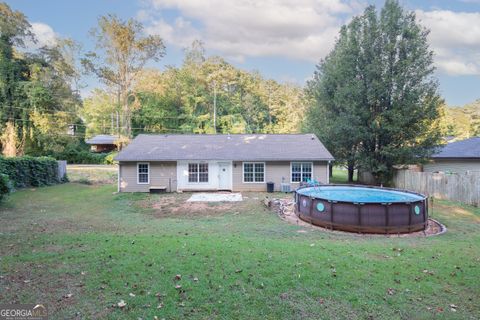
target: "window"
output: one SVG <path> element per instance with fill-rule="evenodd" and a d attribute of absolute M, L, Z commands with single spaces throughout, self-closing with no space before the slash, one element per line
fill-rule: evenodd
<path fill-rule="evenodd" d="M 191 183 L 208 183 L 208 163 L 189 163 L 188 166 L 188 182 Z"/>
<path fill-rule="evenodd" d="M 246 183 L 261 183 L 265 182 L 265 164 L 260 162 L 244 162 L 243 165 L 243 182 Z"/>
<path fill-rule="evenodd" d="M 291 182 L 304 182 L 312 179 L 312 163 L 310 162 L 292 162 L 291 165 Z"/>
<path fill-rule="evenodd" d="M 147 163 L 138 163 L 137 166 L 137 183 L 140 184 L 149 184 L 149 164 Z"/>

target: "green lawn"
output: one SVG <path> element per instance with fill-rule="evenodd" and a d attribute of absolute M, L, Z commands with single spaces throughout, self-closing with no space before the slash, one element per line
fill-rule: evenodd
<path fill-rule="evenodd" d="M 90 185 L 70 183 L 65 185 L 18 191 L 0 206 L 0 303 L 46 303 L 51 311 L 51 319 L 120 319 L 163 319 L 432 319 L 480 319 L 480 209 L 440 201 L 435 203 L 433 215 L 449 227 L 447 234 L 426 238 L 407 238 L 351 235 L 307 229 L 285 223 L 259 203 L 265 194 L 244 193 L 248 198 L 240 204 L 193 205 L 184 203 L 189 194 L 161 195 L 133 194 L 114 194 L 115 185 Z M 114 306 L 123 299 L 127 305 L 122 309 Z M 181 275 L 181 280 L 174 280 L 177 274 Z"/>
<path fill-rule="evenodd" d="M 118 169 L 116 165 L 84 165 L 75 164 L 71 165 L 67 165 L 68 177 L 70 182 L 74 182 L 86 184 L 103 183 L 109 183 L 114 184 L 117 180 L 117 175 Z"/>
<path fill-rule="evenodd" d="M 332 177 L 330 177 L 330 183 L 335 184 L 344 184 L 348 183 L 348 173 L 347 169 L 342 166 L 334 166 L 332 172 Z M 355 171 L 354 174 L 354 182 L 357 181 L 357 171 Z"/>

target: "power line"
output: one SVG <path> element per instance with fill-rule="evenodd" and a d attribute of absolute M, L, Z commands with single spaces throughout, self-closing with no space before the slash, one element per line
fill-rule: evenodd
<path fill-rule="evenodd" d="M 181 131 L 183 132 L 185 130 L 173 128 L 164 128 L 162 129 L 151 129 L 154 130 L 166 130 L 177 131 Z M 23 119 L 18 119 L 14 118 L 13 120 L 16 122 L 29 122 L 31 123 L 36 121 Z M 71 123 L 67 123 L 66 125 L 68 126 L 73 125 L 79 127 L 83 127 L 88 128 L 88 126 L 86 125 Z M 148 130 L 147 128 L 143 127 L 134 127 L 129 129 L 136 130 Z M 42 122 L 45 123 L 51 124 L 55 125 L 58 125 L 58 123 L 56 122 Z M 125 129 L 128 127 L 122 126 L 117 128 L 123 129 Z"/>
<path fill-rule="evenodd" d="M 151 118 L 172 119 L 186 119 L 191 117 L 186 115 L 182 116 L 169 116 L 155 115 L 151 115 L 149 116 L 144 116 L 147 118 Z M 56 113 L 52 113 L 45 111 L 38 111 L 39 113 L 44 114 L 56 115 L 60 113 L 65 113 L 72 114 L 77 116 L 81 116 L 79 112 L 67 111 L 57 110 Z M 5 108 L 13 108 L 22 110 L 33 111 L 32 108 L 19 107 L 15 106 L 10 106 Z M 107 118 L 111 115 L 106 113 L 105 118 Z"/>

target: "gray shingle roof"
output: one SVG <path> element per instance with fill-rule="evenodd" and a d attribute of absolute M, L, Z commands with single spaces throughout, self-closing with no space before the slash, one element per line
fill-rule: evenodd
<path fill-rule="evenodd" d="M 116 136 L 106 135 L 97 135 L 87 140 L 86 141 L 87 144 L 92 144 L 96 145 L 99 144 L 114 144 L 117 139 L 117 137 Z"/>
<path fill-rule="evenodd" d="M 332 156 L 314 134 L 251 134 L 213 135 L 148 135 L 140 134 L 131 143 L 118 154 L 116 161 L 155 161 L 198 160 L 259 160 L 263 161 L 280 160 L 333 160 Z"/>
<path fill-rule="evenodd" d="M 430 157 L 434 159 L 443 158 L 480 158 L 480 137 L 474 137 L 472 138 L 447 144 L 441 148 L 438 152 Z"/>

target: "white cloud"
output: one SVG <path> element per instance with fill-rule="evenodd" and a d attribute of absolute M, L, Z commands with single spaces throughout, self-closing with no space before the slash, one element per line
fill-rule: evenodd
<path fill-rule="evenodd" d="M 438 69 L 442 72 L 452 75 L 463 75 L 480 74 L 480 12 L 456 12 L 445 10 L 441 10 L 427 11 L 417 10 L 416 13 L 421 23 L 431 30 L 429 36 L 429 40 L 435 53 L 435 59 Z"/>
<path fill-rule="evenodd" d="M 178 1 L 170 0 L 150 0 L 150 4 L 159 12 L 163 10 L 178 10 L 182 17 L 176 19 L 173 23 L 169 23 L 161 17 L 156 19 L 150 17 L 152 23 L 146 28 L 147 32 L 161 35 L 168 43 L 179 46 L 189 45 L 193 39 L 199 39 L 203 41 L 208 49 L 215 50 L 228 57 L 240 61 L 249 56 L 280 56 L 312 61 L 316 62 L 327 54 L 332 48 L 340 26 L 353 14 L 359 12 L 363 7 L 357 0 L 280 0 L 276 1 L 234 0 L 230 1 L 216 0 L 209 1 L 193 0 Z"/>
<path fill-rule="evenodd" d="M 198 0 L 144 0 L 147 6 L 136 15 L 144 21 L 148 33 L 161 35 L 167 43 L 180 47 L 189 46 L 194 39 L 202 40 L 207 48 L 236 61 L 243 61 L 247 57 L 256 57 L 275 56 L 317 62 L 328 54 L 333 47 L 341 25 L 349 21 L 353 15 L 360 14 L 366 6 L 364 0 L 267 0 L 263 1 L 253 0 L 212 0 L 208 1 Z M 435 62 L 440 72 L 454 75 L 473 74 L 480 74 L 480 12 L 456 12 L 438 9 L 427 11 L 417 10 L 416 13 L 421 23 L 431 30 L 429 40 L 435 53 Z M 178 12 L 178 17 L 172 21 L 162 16 L 166 12 Z"/>
<path fill-rule="evenodd" d="M 32 32 L 34 33 L 36 40 L 37 38 L 37 43 L 35 44 L 31 43 L 27 44 L 28 47 L 33 48 L 39 48 L 45 46 L 52 46 L 56 44 L 57 40 L 57 36 L 53 29 L 48 25 L 44 23 L 38 22 L 34 22 L 36 23 L 31 23 L 32 27 Z"/>
<path fill-rule="evenodd" d="M 202 38 L 200 32 L 192 27 L 190 21 L 186 20 L 182 17 L 177 17 L 172 24 L 167 23 L 164 19 L 153 20 L 150 25 L 145 28 L 145 31 L 150 34 L 156 34 L 161 36 L 167 43 L 171 43 L 178 46 L 182 47 L 186 47 L 190 45 L 194 40 Z"/>

